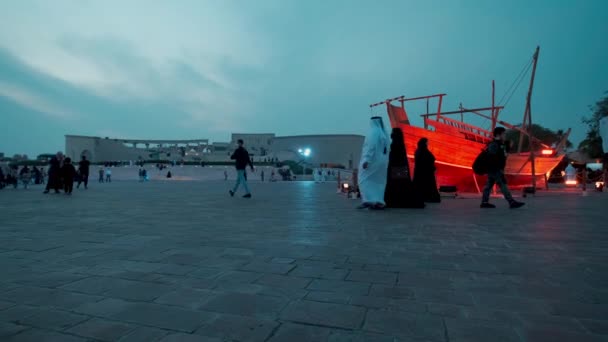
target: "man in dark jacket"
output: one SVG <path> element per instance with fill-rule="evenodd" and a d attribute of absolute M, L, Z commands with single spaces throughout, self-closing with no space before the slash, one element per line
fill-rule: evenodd
<path fill-rule="evenodd" d="M 525 203 L 514 200 L 507 186 L 504 170 L 506 165 L 507 154 L 505 141 L 506 133 L 506 129 L 502 127 L 496 127 L 493 132 L 494 140 L 487 146 L 488 156 L 488 166 L 487 182 L 484 188 L 482 202 L 480 206 L 482 208 L 495 208 L 496 206 L 489 203 L 490 192 L 495 184 L 499 186 L 504 197 L 508 202 L 511 208 L 521 208 Z"/>
<path fill-rule="evenodd" d="M 242 139 L 237 140 L 238 148 L 234 152 L 231 157 L 232 160 L 235 160 L 235 164 L 237 172 L 237 180 L 233 190 L 229 191 L 230 195 L 234 196 L 240 184 L 242 183 L 246 193 L 243 197 L 246 198 L 250 198 L 252 197 L 248 186 L 246 176 L 245 177 L 246 168 L 249 164 L 252 172 L 254 171 L 254 167 L 248 152 L 243 146 L 244 143 Z"/>
<path fill-rule="evenodd" d="M 87 157 L 83 155 L 81 160 L 79 163 L 79 167 L 78 171 L 79 175 L 78 181 L 77 188 L 79 188 L 81 183 L 84 183 L 84 188 L 88 190 L 88 180 L 90 168 L 90 162 L 85 158 Z"/>

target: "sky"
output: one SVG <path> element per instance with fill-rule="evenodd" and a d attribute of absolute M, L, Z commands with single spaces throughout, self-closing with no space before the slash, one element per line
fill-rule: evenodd
<path fill-rule="evenodd" d="M 466 107 L 483 107 L 491 105 L 491 80 L 496 80 L 497 102 L 530 59 L 537 45 L 541 47 L 532 101 L 533 121 L 553 129 L 573 128 L 572 139 L 577 144 L 586 133 L 580 118 L 591 113 L 588 108 L 608 92 L 608 0 L 511 0 L 452 0 L 448 1 L 372 0 L 176 0 L 10 0 L 0 2 L 0 151 L 10 156 L 20 152 L 32 156 L 64 150 L 65 134 L 144 139 L 191 139 L 208 138 L 214 141 L 229 141 L 231 133 L 322 134 L 365 134 L 371 114 L 387 114 L 380 108 L 370 112 L 369 104 L 402 95 L 411 97 L 446 92 L 443 110 L 456 110 L 461 102 Z M 528 80 L 524 80 L 508 103 L 501 118 L 515 124 L 522 121 Z M 409 113 L 415 125 L 422 123 L 417 114 L 425 112 L 425 104 L 410 108 Z"/>

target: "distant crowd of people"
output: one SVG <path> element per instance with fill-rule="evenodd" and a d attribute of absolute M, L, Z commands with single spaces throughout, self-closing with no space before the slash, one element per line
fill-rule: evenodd
<path fill-rule="evenodd" d="M 20 184 L 26 189 L 32 184 L 44 184 L 44 182 L 46 175 L 44 168 L 39 168 L 35 166 L 31 168 L 27 165 L 20 168 L 16 165 L 12 165 L 5 168 L 0 167 L 0 190 L 8 186 L 12 186 L 17 189 Z"/>

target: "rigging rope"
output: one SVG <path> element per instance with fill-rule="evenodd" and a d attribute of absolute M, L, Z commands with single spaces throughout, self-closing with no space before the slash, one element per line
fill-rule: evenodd
<path fill-rule="evenodd" d="M 523 80 L 525 76 L 531 67 L 533 63 L 533 57 L 527 62 L 525 63 L 522 69 L 518 75 L 507 89 L 502 97 L 498 102 L 498 106 L 506 106 L 506 105 L 517 89 Z M 505 103 L 504 101 L 508 94 L 509 95 L 507 100 Z"/>

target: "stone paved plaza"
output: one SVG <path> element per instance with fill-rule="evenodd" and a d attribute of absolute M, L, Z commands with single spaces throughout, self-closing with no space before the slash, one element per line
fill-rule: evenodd
<path fill-rule="evenodd" d="M 334 184 L 292 183 L 253 183 L 254 199 L 229 198 L 227 182 L 169 182 L 93 184 L 88 191 L 76 190 L 73 196 L 41 194 L 41 189 L 0 190 L 0 341 L 358 341 L 505 341 L 608 341 L 608 194 L 549 194 L 527 199 L 528 206 L 518 211 L 508 210 L 503 200 L 495 199 L 498 209 L 481 212 L 477 199 L 449 199 L 423 210 L 356 211 L 357 202 L 335 194 Z"/>

